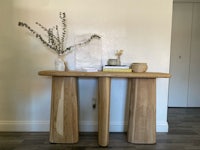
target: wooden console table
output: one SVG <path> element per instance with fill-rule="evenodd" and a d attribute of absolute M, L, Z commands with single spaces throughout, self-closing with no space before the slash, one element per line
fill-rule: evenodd
<path fill-rule="evenodd" d="M 78 142 L 79 137 L 78 120 L 78 108 L 77 85 L 77 78 L 82 77 L 91 78 L 89 77 L 94 77 L 98 79 L 98 144 L 101 146 L 107 146 L 109 142 L 109 128 L 110 106 L 110 84 L 111 78 L 128 78 L 128 88 L 129 110 L 128 135 L 128 142 L 142 144 L 152 144 L 156 143 L 156 78 L 170 78 L 170 74 L 164 73 L 129 73 L 107 72 L 80 72 L 48 71 L 40 71 L 38 75 L 47 76 L 52 76 L 52 95 L 51 106 L 50 129 L 50 142 L 55 143 L 74 143 Z"/>

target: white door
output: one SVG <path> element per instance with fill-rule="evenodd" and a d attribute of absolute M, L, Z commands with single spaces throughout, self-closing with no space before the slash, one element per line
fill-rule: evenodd
<path fill-rule="evenodd" d="M 169 90 L 169 100 L 168 107 L 200 107 L 200 66 L 199 68 L 200 62 L 200 3 L 183 3 L 177 2 L 179 3 L 174 3 L 173 10 L 172 38 L 171 47 L 170 73 L 172 74 L 172 78 L 170 79 Z"/>
<path fill-rule="evenodd" d="M 191 3 L 174 3 L 173 8 L 172 32 L 171 49 L 170 71 L 170 73 L 172 76 L 170 80 L 169 89 L 169 101 L 168 106 L 173 107 L 185 107 L 187 106 L 188 84 L 189 71 L 190 55 L 190 42 L 191 38 L 192 20 L 192 7 L 193 7 Z"/>
<path fill-rule="evenodd" d="M 191 49 L 190 69 L 189 78 L 189 85 L 188 102 L 188 107 L 200 107 L 200 3 L 195 3 L 193 6 L 193 15 L 192 32 Z"/>

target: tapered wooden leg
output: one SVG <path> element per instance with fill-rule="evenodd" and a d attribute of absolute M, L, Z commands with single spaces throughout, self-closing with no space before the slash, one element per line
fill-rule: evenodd
<path fill-rule="evenodd" d="M 129 82 L 129 91 L 131 91 L 129 94 L 130 105 L 129 106 L 129 115 L 128 134 L 128 142 L 139 144 L 152 144 L 156 143 L 156 79 L 130 79 Z"/>
<path fill-rule="evenodd" d="M 77 79 L 74 77 L 52 77 L 52 97 L 51 108 L 50 129 L 50 142 L 53 143 L 74 143 L 78 142 L 79 137 L 78 132 L 79 132 L 78 127 L 78 110 L 77 89 Z"/>
<path fill-rule="evenodd" d="M 110 78 L 106 77 L 102 77 L 98 79 L 98 113 L 98 144 L 101 146 L 108 146 L 109 140 L 109 127 L 110 109 Z"/>

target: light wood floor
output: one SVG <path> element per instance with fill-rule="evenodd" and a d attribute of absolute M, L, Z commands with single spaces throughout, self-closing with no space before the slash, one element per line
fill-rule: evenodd
<path fill-rule="evenodd" d="M 169 129 L 169 133 L 157 133 L 157 144 L 153 145 L 138 145 L 132 144 L 127 142 L 126 137 L 126 133 L 110 133 L 110 140 L 108 148 L 102 148 L 97 145 L 97 133 L 80 133 L 80 141 L 76 144 L 49 144 L 48 139 L 49 133 L 20 133 L 0 132 L 0 150 L 91 150 L 102 149 L 106 150 L 110 149 L 117 150 L 200 150 L 200 108 L 169 108 L 168 115 Z"/>

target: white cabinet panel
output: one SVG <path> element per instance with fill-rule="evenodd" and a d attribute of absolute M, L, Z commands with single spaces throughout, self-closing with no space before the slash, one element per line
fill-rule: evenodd
<path fill-rule="evenodd" d="M 168 106 L 173 107 L 186 107 L 187 105 L 188 84 L 189 67 L 190 57 L 190 46 L 192 22 L 192 3 L 174 3 L 173 8 L 173 14 L 172 35 L 171 52 L 170 73 L 172 76 L 170 80 L 169 89 L 169 101 Z"/>
<path fill-rule="evenodd" d="M 189 80 L 189 85 L 188 102 L 188 107 L 200 107 L 200 3 L 195 3 L 194 7 L 193 8 L 193 14 L 192 31 L 191 49 L 191 55 Z"/>
<path fill-rule="evenodd" d="M 200 107 L 200 3 L 174 3 L 173 21 L 172 30 L 171 56 L 170 69 L 170 73 L 172 74 L 172 78 L 170 79 L 169 92 L 169 100 L 168 107 Z"/>

